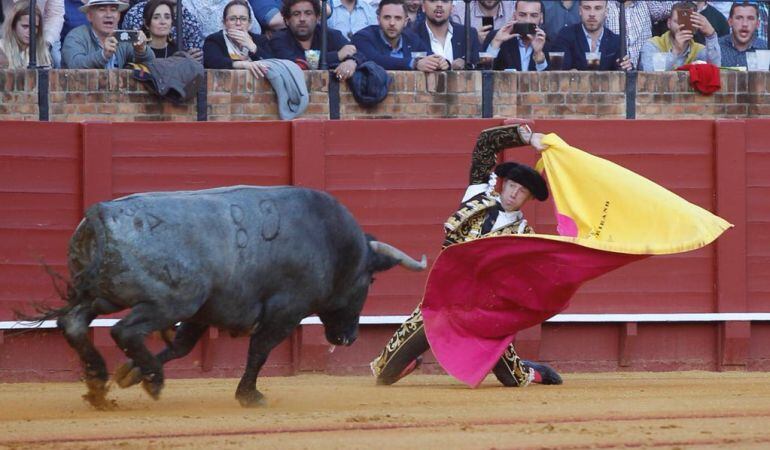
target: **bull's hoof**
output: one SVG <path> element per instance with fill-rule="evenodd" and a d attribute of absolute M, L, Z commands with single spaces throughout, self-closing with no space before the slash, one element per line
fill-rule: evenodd
<path fill-rule="evenodd" d="M 242 407 L 250 408 L 264 406 L 266 405 L 266 401 L 264 395 L 256 389 L 252 391 L 240 392 L 236 392 L 236 397 Z"/>
<path fill-rule="evenodd" d="M 155 400 L 159 400 L 160 394 L 164 386 L 163 377 L 152 376 L 145 377 L 142 381 L 142 386 L 147 393 Z"/>
<path fill-rule="evenodd" d="M 105 380 L 95 379 L 90 379 L 86 381 L 88 392 L 81 397 L 85 400 L 97 410 L 114 410 L 117 405 L 115 401 L 107 399 L 106 395 L 108 391 Z"/>
<path fill-rule="evenodd" d="M 113 377 L 116 383 L 122 388 L 126 388 L 135 385 L 142 381 L 142 377 L 141 370 L 135 366 L 132 360 L 129 360 L 117 369 Z"/>

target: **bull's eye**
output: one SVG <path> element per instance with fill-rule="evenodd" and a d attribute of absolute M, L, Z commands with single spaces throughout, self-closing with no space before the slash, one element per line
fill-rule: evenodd
<path fill-rule="evenodd" d="M 370 281 L 370 285 L 374 283 L 375 279 L 375 277 L 372 277 Z"/>

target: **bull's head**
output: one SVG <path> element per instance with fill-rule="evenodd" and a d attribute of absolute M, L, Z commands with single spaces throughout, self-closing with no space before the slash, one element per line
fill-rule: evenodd
<path fill-rule="evenodd" d="M 374 240 L 371 236 L 367 236 L 368 245 L 366 266 L 362 273 L 358 275 L 350 290 L 348 290 L 343 306 L 336 310 L 323 312 L 318 314 L 325 328 L 325 333 L 327 341 L 334 345 L 351 345 L 357 338 L 360 315 L 370 286 L 374 279 L 374 273 L 387 270 L 395 266 L 400 265 L 412 271 L 423 271 L 427 266 L 427 260 L 425 254 L 420 261 L 415 260 L 402 251 L 388 244 Z"/>

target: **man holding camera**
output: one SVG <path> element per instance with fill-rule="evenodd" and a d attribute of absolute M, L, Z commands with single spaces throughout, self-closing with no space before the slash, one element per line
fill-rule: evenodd
<path fill-rule="evenodd" d="M 512 20 L 500 29 L 492 33 L 487 39 L 486 51 L 494 58 L 493 68 L 497 70 L 534 71 L 545 71 L 548 67 L 547 57 L 548 51 L 545 31 L 540 27 L 543 22 L 543 4 L 541 0 L 518 0 L 515 5 L 514 16 Z"/>
<path fill-rule="evenodd" d="M 470 3 L 471 26 L 477 30 L 480 44 L 484 42 L 489 33 L 496 29 L 500 29 L 512 19 L 514 10 L 512 2 L 500 0 L 478 0 Z M 465 2 L 462 0 L 455 0 L 453 6 L 453 13 L 451 19 L 455 22 L 465 25 Z"/>
<path fill-rule="evenodd" d="M 654 55 L 661 54 L 666 56 L 665 70 L 674 70 L 679 67 L 697 61 L 704 61 L 717 66 L 721 66 L 721 53 L 717 34 L 714 28 L 706 18 L 695 10 L 690 2 L 681 2 L 674 5 L 667 23 L 669 30 L 661 36 L 651 38 L 646 42 L 641 51 L 641 69 L 645 71 L 655 71 Z M 696 31 L 701 31 L 706 39 L 706 45 L 698 44 L 693 38 Z"/>
<path fill-rule="evenodd" d="M 128 8 L 128 4 L 117 0 L 88 0 L 79 10 L 85 13 L 89 23 L 78 27 L 68 33 L 63 43 L 62 49 L 63 67 L 73 69 L 86 69 L 103 68 L 108 69 L 121 68 L 128 62 L 144 62 L 154 59 L 154 53 L 147 47 L 147 39 L 142 31 L 126 31 L 122 33 L 116 33 L 120 17 L 120 13 Z"/>

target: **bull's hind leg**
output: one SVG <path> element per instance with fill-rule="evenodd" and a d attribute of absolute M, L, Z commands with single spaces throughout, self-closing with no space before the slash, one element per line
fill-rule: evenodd
<path fill-rule="evenodd" d="M 132 308 L 131 312 L 111 328 L 111 335 L 117 344 L 139 369 L 144 389 L 155 399 L 158 399 L 164 383 L 162 364 L 150 351 L 145 344 L 146 337 L 154 331 L 165 329 L 174 324 L 175 320 L 164 316 L 162 308 L 150 303 L 140 303 Z"/>
<path fill-rule="evenodd" d="M 195 323 L 183 322 L 177 330 L 172 341 L 169 346 L 157 354 L 156 357 L 162 365 L 171 360 L 181 358 L 187 355 L 192 350 L 199 339 L 208 328 L 208 325 Z M 142 373 L 138 366 L 134 364 L 133 360 L 129 360 L 116 370 L 114 377 L 119 386 L 123 388 L 131 386 L 142 381 Z"/>
<path fill-rule="evenodd" d="M 82 397 L 97 409 L 109 409 L 112 405 L 106 398 L 107 390 L 106 383 L 108 378 L 108 374 L 104 360 L 100 353 L 95 348 L 88 336 L 88 326 L 97 315 L 92 311 L 90 303 L 80 303 L 63 316 L 57 320 L 58 327 L 62 330 L 68 343 L 78 354 L 84 366 L 85 372 L 85 380 L 89 391 Z"/>

